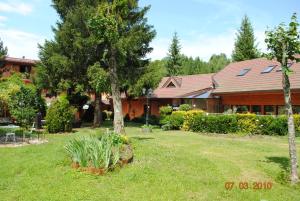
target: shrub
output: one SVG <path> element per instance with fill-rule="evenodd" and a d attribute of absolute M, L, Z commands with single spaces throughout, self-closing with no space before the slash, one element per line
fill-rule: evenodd
<path fill-rule="evenodd" d="M 300 115 L 298 114 L 296 115 L 294 115 L 295 128 L 297 133 L 300 134 Z"/>
<path fill-rule="evenodd" d="M 228 133 L 232 133 L 236 132 L 238 127 L 236 115 L 196 115 L 190 120 L 189 125 L 189 130 L 196 132 L 220 133 L 224 133 L 224 134 Z"/>
<path fill-rule="evenodd" d="M 184 104 L 180 105 L 178 110 L 181 111 L 190 111 L 192 109 L 191 105 L 187 104 Z"/>
<path fill-rule="evenodd" d="M 173 108 L 170 106 L 162 106 L 161 108 L 160 106 L 159 113 L 160 111 L 160 116 L 163 117 L 169 115 L 173 112 Z"/>
<path fill-rule="evenodd" d="M 237 114 L 237 119 L 238 131 L 242 133 L 249 134 L 254 134 L 258 133 L 258 124 L 257 116 L 254 114 Z"/>
<path fill-rule="evenodd" d="M 150 124 L 154 125 L 158 125 L 159 123 L 159 118 L 157 116 L 153 115 L 149 115 L 148 122 Z M 141 115 L 143 116 L 137 117 L 131 120 L 132 122 L 145 124 L 146 120 L 146 116 L 145 115 Z"/>
<path fill-rule="evenodd" d="M 191 124 L 194 120 L 195 116 L 199 115 L 203 115 L 204 113 L 204 111 L 202 110 L 190 110 L 192 111 L 188 111 L 185 113 L 184 120 L 183 129 L 187 131 L 190 130 L 190 126 Z"/>
<path fill-rule="evenodd" d="M 69 103 L 65 96 L 61 96 L 53 103 L 51 105 L 47 111 L 46 120 L 47 125 L 47 129 L 49 133 L 68 132 L 72 131 L 72 125 L 74 117 L 74 115 L 76 111 Z"/>
<path fill-rule="evenodd" d="M 184 117 L 186 112 L 182 111 L 174 111 L 170 116 L 167 122 L 167 124 L 170 124 L 170 127 L 173 129 L 178 130 L 182 128 L 184 121 Z"/>

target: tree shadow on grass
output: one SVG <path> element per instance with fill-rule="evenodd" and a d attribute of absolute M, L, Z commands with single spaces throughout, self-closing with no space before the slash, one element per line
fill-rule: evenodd
<path fill-rule="evenodd" d="M 290 170 L 290 161 L 288 157 L 266 157 L 267 160 L 263 162 L 271 163 L 275 163 L 278 164 L 281 169 L 281 171 L 277 176 L 276 178 L 278 182 L 283 183 L 288 183 Z"/>
<path fill-rule="evenodd" d="M 131 137 L 131 139 L 142 141 L 151 140 L 156 139 L 152 137 Z"/>

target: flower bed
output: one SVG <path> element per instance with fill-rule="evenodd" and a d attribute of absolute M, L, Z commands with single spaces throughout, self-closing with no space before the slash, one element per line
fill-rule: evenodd
<path fill-rule="evenodd" d="M 101 175 L 105 173 L 110 170 L 112 170 L 118 166 L 122 166 L 132 161 L 133 159 L 133 152 L 127 137 L 125 136 L 114 134 L 104 134 L 100 138 L 89 136 L 91 137 L 85 137 L 75 138 L 70 141 L 65 147 L 72 161 L 72 167 L 81 170 L 79 171 L 87 172 L 98 175 Z"/>

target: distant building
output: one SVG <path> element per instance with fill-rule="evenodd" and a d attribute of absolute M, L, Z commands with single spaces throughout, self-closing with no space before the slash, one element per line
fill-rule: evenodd
<path fill-rule="evenodd" d="M 38 62 L 39 61 L 35 60 L 23 58 L 6 57 L 1 61 L 0 62 L 0 73 L 3 77 L 7 77 L 11 75 L 14 72 L 18 72 L 22 74 L 24 79 L 30 79 L 30 77 L 35 71 L 34 67 Z"/>

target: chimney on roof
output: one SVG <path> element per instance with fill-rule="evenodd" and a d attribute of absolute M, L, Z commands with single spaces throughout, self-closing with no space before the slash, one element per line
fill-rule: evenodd
<path fill-rule="evenodd" d="M 22 56 L 22 59 L 25 59 L 25 56 Z"/>

